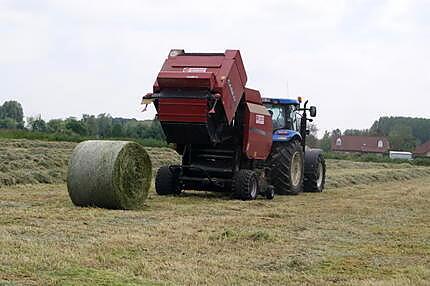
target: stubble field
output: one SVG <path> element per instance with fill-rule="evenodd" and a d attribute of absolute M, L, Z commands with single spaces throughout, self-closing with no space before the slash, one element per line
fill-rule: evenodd
<path fill-rule="evenodd" d="M 407 164 L 379 164 L 329 160 L 327 190 L 320 194 L 302 194 L 298 196 L 278 196 L 272 201 L 261 199 L 249 202 L 237 201 L 214 193 L 189 192 L 177 197 L 158 197 L 152 189 L 144 210 L 136 211 L 123 211 L 73 207 L 68 197 L 64 181 L 68 157 L 75 144 L 19 140 L 2 140 L 0 147 L 0 285 L 199 285 L 204 284 L 227 285 L 332 285 L 430 285 L 430 168 L 411 166 Z M 170 149 L 150 148 L 149 152 L 155 167 L 179 159 Z"/>

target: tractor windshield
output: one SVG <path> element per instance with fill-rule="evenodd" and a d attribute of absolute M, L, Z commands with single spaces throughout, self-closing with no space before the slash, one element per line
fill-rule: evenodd
<path fill-rule="evenodd" d="M 295 106 L 293 105 L 285 105 L 265 104 L 266 108 L 268 109 L 272 116 L 272 121 L 273 129 L 284 129 L 295 130 L 295 112 L 294 114 Z"/>

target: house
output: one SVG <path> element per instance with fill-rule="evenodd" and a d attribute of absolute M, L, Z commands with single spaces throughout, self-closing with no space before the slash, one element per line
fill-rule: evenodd
<path fill-rule="evenodd" d="M 416 148 L 414 152 L 414 155 L 417 156 L 421 156 L 430 157 L 430 140 L 426 142 L 425 143 L 418 146 Z"/>
<path fill-rule="evenodd" d="M 331 151 L 343 152 L 372 153 L 377 153 L 382 154 L 388 152 L 390 147 L 388 139 L 386 137 L 366 136 L 340 136 L 336 137 L 333 137 L 331 145 Z"/>

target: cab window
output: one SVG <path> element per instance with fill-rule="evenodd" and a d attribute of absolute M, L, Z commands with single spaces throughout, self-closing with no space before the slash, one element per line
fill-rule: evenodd
<path fill-rule="evenodd" d="M 285 114 L 283 109 L 282 106 L 276 105 L 269 105 L 265 107 L 268 109 L 272 116 L 272 123 L 273 129 L 277 129 L 282 128 L 285 126 Z"/>
<path fill-rule="evenodd" d="M 272 116 L 272 121 L 273 129 L 282 129 L 297 130 L 298 122 L 297 122 L 295 114 L 296 106 L 292 105 L 277 105 L 267 104 L 266 107 L 268 109 Z"/>

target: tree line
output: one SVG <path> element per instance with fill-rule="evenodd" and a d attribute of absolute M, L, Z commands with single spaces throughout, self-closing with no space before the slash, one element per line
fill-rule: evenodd
<path fill-rule="evenodd" d="M 153 139 L 161 141 L 165 141 L 165 137 L 158 120 L 148 120 L 142 121 L 134 119 L 120 118 L 114 118 L 108 114 L 103 113 L 96 116 L 85 114 L 80 118 L 71 117 L 64 119 L 53 119 L 46 121 L 39 116 L 27 117 L 26 123 L 24 120 L 24 114 L 22 106 L 18 101 L 6 101 L 0 107 L 0 129 L 16 129 L 27 130 L 31 132 L 68 135 L 97 138 L 122 138 Z M 381 117 L 375 121 L 369 129 L 348 129 L 342 132 L 341 130 L 335 129 L 330 132 L 326 131 L 321 139 L 318 139 L 316 135 L 318 130 L 317 126 L 313 123 L 309 125 L 310 133 L 307 139 L 307 144 L 312 147 L 319 147 L 326 151 L 330 151 L 331 147 L 332 138 L 343 135 L 366 136 L 384 136 L 388 138 L 392 149 L 408 151 L 414 151 L 415 147 L 430 140 L 430 119 L 405 117 Z"/>
<path fill-rule="evenodd" d="M 110 114 L 103 113 L 96 116 L 94 115 L 84 114 L 81 118 L 69 117 L 65 119 L 53 119 L 46 121 L 40 116 L 27 117 L 26 123 L 24 120 L 24 114 L 22 106 L 18 101 L 6 101 L 0 107 L 0 129 L 11 129 L 26 130 L 32 132 L 61 134 L 68 135 L 75 135 L 84 137 L 105 138 L 127 138 L 165 140 L 165 137 L 160 125 L 159 121 L 153 120 L 148 120 L 142 121 L 134 119 L 120 118 L 113 118 Z"/>
<path fill-rule="evenodd" d="M 384 116 L 375 121 L 369 129 L 348 129 L 343 132 L 338 129 L 336 129 L 330 132 L 326 131 L 323 137 L 319 142 L 320 146 L 323 150 L 329 151 L 331 146 L 332 137 L 337 137 L 342 135 L 361 136 L 383 136 L 388 138 L 391 149 L 406 151 L 414 151 L 417 146 L 430 140 L 430 119 L 422 118 L 400 117 L 390 117 Z"/>

